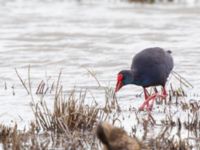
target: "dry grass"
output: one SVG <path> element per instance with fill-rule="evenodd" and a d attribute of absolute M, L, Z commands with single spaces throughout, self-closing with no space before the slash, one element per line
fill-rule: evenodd
<path fill-rule="evenodd" d="M 16 150 L 21 149 L 53 149 L 57 148 L 70 149 L 90 149 L 97 150 L 102 148 L 102 146 L 96 138 L 96 127 L 101 122 L 110 122 L 114 125 L 117 121 L 123 124 L 123 120 L 121 115 L 125 114 L 119 105 L 113 89 L 109 87 L 103 86 L 94 74 L 92 75 L 97 82 L 98 86 L 103 87 L 105 95 L 105 105 L 101 106 L 94 101 L 89 104 L 86 103 L 86 97 L 88 93 L 87 89 L 83 89 L 82 91 L 78 92 L 74 89 L 66 95 L 60 80 L 61 78 L 61 72 L 58 76 L 58 79 L 48 84 L 46 80 L 42 80 L 34 89 L 31 84 L 30 68 L 29 66 L 28 76 L 26 82 L 20 75 L 16 69 L 16 72 L 20 81 L 28 94 L 30 95 L 32 103 L 31 107 L 35 116 L 35 120 L 30 125 L 29 129 L 24 131 L 18 130 L 17 125 L 13 127 L 7 127 L 3 125 L 0 125 L 0 141 L 3 145 L 3 149 L 12 149 Z M 200 148 L 199 142 L 200 136 L 199 128 L 200 130 L 200 102 L 196 100 L 191 100 L 185 101 L 187 95 L 183 87 L 182 80 L 179 80 L 181 84 L 178 88 L 172 85 L 171 83 L 169 93 L 169 99 L 167 99 L 161 114 L 163 116 L 160 123 L 153 113 L 147 113 L 143 115 L 136 110 L 128 112 L 131 116 L 135 116 L 136 120 L 132 120 L 135 122 L 135 126 L 130 134 L 131 138 L 137 136 L 138 132 L 143 135 L 139 139 L 143 150 L 144 149 L 168 149 L 173 150 L 180 149 L 182 150 L 187 149 Z M 177 117 L 173 111 L 171 111 L 171 107 L 177 108 L 185 114 L 185 118 Z M 45 99 L 49 93 L 54 102 L 52 108 L 48 106 Z M 152 137 L 152 128 L 157 129 L 157 132 Z M 182 136 L 182 132 L 188 132 L 188 136 L 184 137 Z M 34 99 L 39 97 L 39 101 Z M 164 104 L 157 103 L 158 106 Z M 36 89 L 34 93 L 32 90 Z M 89 71 L 87 72 L 91 73 L 93 72 Z"/>

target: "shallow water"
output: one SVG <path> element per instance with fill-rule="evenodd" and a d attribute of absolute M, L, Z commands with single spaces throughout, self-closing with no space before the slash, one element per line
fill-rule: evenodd
<path fill-rule="evenodd" d="M 0 81 L 0 121 L 8 123 L 12 120 L 22 124 L 32 119 L 32 113 L 29 104 L 31 100 L 22 86 L 15 72 L 16 67 L 23 79 L 27 79 L 27 72 L 28 65 L 31 65 L 31 81 L 35 89 L 41 80 L 50 78 L 55 80 L 62 68 L 62 83 L 65 89 L 69 90 L 76 86 L 77 88 L 86 87 L 93 91 L 96 99 L 100 102 L 104 100 L 104 96 L 103 91 L 97 88 L 98 84 L 88 73 L 85 68 L 91 69 L 95 71 L 100 82 L 104 85 L 114 87 L 117 72 L 130 67 L 132 57 L 141 50 L 148 47 L 159 46 L 173 51 L 175 66 L 174 70 L 189 81 L 195 88 L 196 93 L 200 87 L 200 63 L 200 27 L 200 12 L 199 5 L 173 4 L 159 4 L 149 5 L 112 1 L 114 2 L 78 1 L 29 1 L 21 0 L 17 1 L 2 1 L 0 4 L 0 64 L 1 68 Z M 118 94 L 119 100 L 122 105 L 126 105 L 133 102 L 131 99 L 135 99 L 135 94 L 141 92 L 141 87 L 129 86 L 122 89 Z M 136 107 L 141 101 L 135 103 Z M 50 99 L 49 104 L 53 103 Z M 5 82 L 7 87 L 5 91 Z"/>

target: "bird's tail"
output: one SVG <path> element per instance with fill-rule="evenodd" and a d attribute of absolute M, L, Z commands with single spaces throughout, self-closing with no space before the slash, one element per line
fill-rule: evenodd
<path fill-rule="evenodd" d="M 170 54 L 173 52 L 170 50 L 165 51 Z"/>

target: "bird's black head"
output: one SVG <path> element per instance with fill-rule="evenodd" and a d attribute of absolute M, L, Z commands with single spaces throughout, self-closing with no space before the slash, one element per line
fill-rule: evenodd
<path fill-rule="evenodd" d="M 119 72 L 117 78 L 117 82 L 115 90 L 115 92 L 119 91 L 124 85 L 130 84 L 134 84 L 134 80 L 133 73 L 131 70 L 123 70 Z"/>

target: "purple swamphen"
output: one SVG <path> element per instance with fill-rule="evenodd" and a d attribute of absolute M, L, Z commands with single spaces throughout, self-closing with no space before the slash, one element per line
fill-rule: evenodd
<path fill-rule="evenodd" d="M 147 48 L 135 55 L 132 62 L 131 69 L 129 70 L 123 70 L 118 73 L 117 82 L 115 92 L 119 91 L 120 88 L 126 85 L 130 84 L 134 84 L 140 86 L 142 86 L 144 90 L 144 95 L 145 99 L 144 103 L 140 106 L 139 110 L 144 110 L 145 106 L 147 110 L 151 110 L 154 100 L 158 97 L 166 98 L 167 94 L 165 87 L 166 82 L 169 75 L 172 70 L 174 65 L 173 63 L 173 59 L 171 55 L 171 51 L 166 51 L 163 49 L 158 47 L 154 47 L 152 48 Z M 159 95 L 156 91 L 153 95 L 149 96 L 146 88 L 152 86 L 157 86 L 160 85 L 163 87 L 162 94 Z M 149 103 L 152 99 L 152 105 L 149 105 Z"/>

